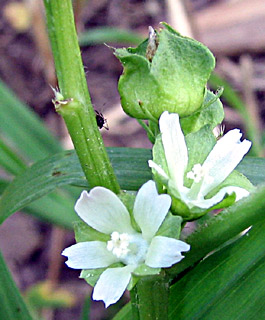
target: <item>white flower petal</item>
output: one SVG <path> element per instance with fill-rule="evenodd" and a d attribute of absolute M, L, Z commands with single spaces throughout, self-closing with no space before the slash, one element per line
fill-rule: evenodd
<path fill-rule="evenodd" d="M 174 182 L 176 186 L 179 190 L 183 187 L 184 175 L 187 166 L 188 160 L 188 152 L 183 132 L 180 125 L 179 118 L 178 114 L 169 114 L 166 110 L 161 116 L 159 122 L 163 145 L 167 162 L 169 175 Z"/>
<path fill-rule="evenodd" d="M 62 255 L 68 257 L 66 263 L 70 268 L 77 269 L 90 269 L 107 267 L 112 264 L 118 261 L 118 260 L 112 253 L 107 250 L 106 243 L 99 241 L 91 241 L 87 242 L 80 242 L 67 248 L 63 250 Z"/>
<path fill-rule="evenodd" d="M 115 268 L 110 268 L 104 271 L 101 275 L 95 286 L 93 294 L 93 300 L 103 300 L 106 308 L 110 305 L 116 303 L 120 299 L 127 287 L 131 278 L 131 272 L 136 268 L 133 266 L 125 266 L 127 267 Z"/>
<path fill-rule="evenodd" d="M 199 208 L 207 209 L 222 201 L 225 195 L 227 194 L 231 195 L 234 192 L 236 195 L 236 201 L 240 200 L 240 199 L 249 195 L 249 192 L 246 190 L 240 187 L 232 186 L 228 186 L 230 187 L 225 187 L 221 189 L 218 193 L 211 198 L 209 199 L 202 199 L 191 201 L 190 204 L 192 204 L 194 206 L 201 207 Z"/>
<path fill-rule="evenodd" d="M 149 240 L 154 237 L 155 234 L 165 218 L 165 217 L 169 210 L 171 204 L 171 200 L 170 196 L 165 194 L 159 195 L 156 188 L 155 182 L 150 180 L 141 187 L 136 197 L 134 205 L 133 213 L 136 221 L 141 229 L 142 233 L 144 239 Z"/>
<path fill-rule="evenodd" d="M 157 268 L 169 267 L 180 261 L 185 257 L 181 255 L 181 252 L 190 251 L 190 245 L 182 241 L 171 238 L 161 236 L 157 236 L 153 238 L 153 239 L 148 250 L 145 263 L 150 267 Z"/>
<path fill-rule="evenodd" d="M 242 141 L 241 143 L 240 139 L 242 135 L 238 129 L 235 129 L 230 131 L 224 136 L 219 140 L 212 150 L 203 164 L 202 168 L 207 169 L 209 176 L 213 178 L 211 183 L 208 181 L 203 181 L 200 189 L 200 193 L 204 196 L 216 187 L 227 178 L 227 177 L 235 168 L 242 159 L 244 155 L 248 152 L 251 146 L 251 142 L 247 140 Z"/>
<path fill-rule="evenodd" d="M 169 178 L 163 169 L 153 161 L 151 160 L 149 160 L 148 163 L 149 167 L 155 169 L 160 176 L 166 180 L 170 179 Z"/>
<path fill-rule="evenodd" d="M 95 187 L 88 193 L 85 191 L 83 191 L 75 206 L 75 209 L 80 218 L 93 228 L 101 232 L 106 234 L 110 234 L 115 231 L 121 233 L 125 232 L 129 233 L 133 233 L 134 231 L 131 225 L 130 217 L 128 211 L 124 205 L 117 196 L 111 191 L 103 187 Z"/>

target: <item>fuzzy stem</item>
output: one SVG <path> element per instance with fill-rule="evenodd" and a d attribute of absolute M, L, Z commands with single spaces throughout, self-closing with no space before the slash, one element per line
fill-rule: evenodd
<path fill-rule="evenodd" d="M 99 185 L 110 189 L 117 193 L 121 190 L 118 183 L 104 146 L 103 141 L 98 129 L 94 111 L 88 90 L 78 42 L 75 27 L 71 0 L 44 0 L 49 36 L 53 52 L 55 65 L 60 91 L 63 97 L 64 101 L 57 104 L 57 110 L 63 117 L 74 145 L 83 170 L 91 188 Z"/>

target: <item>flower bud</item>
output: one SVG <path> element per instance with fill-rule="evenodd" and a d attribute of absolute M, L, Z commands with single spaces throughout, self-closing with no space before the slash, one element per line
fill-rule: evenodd
<path fill-rule="evenodd" d="M 152 28 L 149 28 L 149 39 L 140 44 L 137 48 L 124 48 L 115 50 L 115 54 L 124 66 L 123 74 L 120 78 L 119 83 L 119 90 L 121 97 L 122 106 L 125 112 L 131 116 L 140 119 L 157 120 L 163 112 L 166 110 L 172 113 L 178 113 L 181 117 L 190 115 L 199 109 L 202 105 L 205 93 L 207 81 L 215 65 L 215 60 L 211 52 L 202 44 L 192 39 L 182 36 L 165 23 L 165 28 L 156 33 Z"/>

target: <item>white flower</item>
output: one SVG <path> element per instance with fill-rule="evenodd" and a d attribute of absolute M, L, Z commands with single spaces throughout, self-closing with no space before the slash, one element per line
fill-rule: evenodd
<path fill-rule="evenodd" d="M 118 301 L 126 289 L 131 279 L 131 275 L 138 266 L 144 264 L 152 268 L 160 268 L 169 267 L 183 259 L 181 252 L 190 250 L 190 246 L 182 241 L 162 236 L 156 236 L 156 233 L 164 220 L 167 214 L 171 204 L 171 199 L 168 194 L 158 195 L 154 181 L 147 181 L 140 189 L 136 197 L 133 210 L 133 215 L 142 233 L 137 232 L 132 226 L 129 212 L 122 202 L 114 193 L 107 189 L 102 187 L 96 187 L 89 192 L 83 191 L 75 206 L 75 210 L 80 217 L 85 222 L 91 227 L 102 233 L 110 235 L 110 240 L 106 242 L 98 241 L 80 242 L 64 250 L 61 254 L 68 257 L 67 265 L 72 268 L 77 269 L 86 269 L 105 268 L 117 262 L 123 263 L 124 267 L 112 268 L 106 269 L 100 276 L 94 288 L 93 297 L 94 300 L 103 300 L 106 307 Z"/>
<path fill-rule="evenodd" d="M 207 209 L 222 201 L 225 195 L 235 193 L 236 197 L 236 201 L 248 195 L 248 191 L 240 187 L 232 186 L 228 186 L 221 189 L 211 199 L 205 199 L 208 193 L 221 184 L 235 168 L 251 147 L 251 142 L 247 140 L 240 141 L 242 135 L 238 129 L 231 130 L 218 141 L 206 159 L 203 164 L 198 163 L 193 166 L 192 171 L 187 173 L 187 178 L 194 180 L 190 189 L 184 186 L 184 176 L 188 163 L 188 151 L 183 133 L 180 124 L 178 114 L 169 114 L 166 110 L 161 116 L 159 122 L 163 147 L 165 155 L 167 167 L 167 173 L 157 164 L 153 161 L 149 159 L 149 166 L 155 170 L 167 183 L 168 186 L 173 188 L 177 198 L 181 199 L 189 208 L 196 207 Z"/>

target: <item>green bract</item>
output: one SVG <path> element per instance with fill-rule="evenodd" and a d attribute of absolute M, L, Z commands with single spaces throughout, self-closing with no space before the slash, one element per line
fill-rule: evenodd
<path fill-rule="evenodd" d="M 211 52 L 202 44 L 192 39 L 182 36 L 164 23 L 165 28 L 160 31 L 157 35 L 157 39 L 158 45 L 152 58 L 146 59 L 146 51 L 149 41 L 145 41 L 136 48 L 130 48 L 116 49 L 115 54 L 122 63 L 124 67 L 124 72 L 119 81 L 119 90 L 121 97 L 122 106 L 125 112 L 131 116 L 140 119 L 158 119 L 163 111 L 178 113 L 180 117 L 189 115 L 193 113 L 201 107 L 205 96 L 205 87 L 211 73 L 215 65 L 215 60 Z"/>

